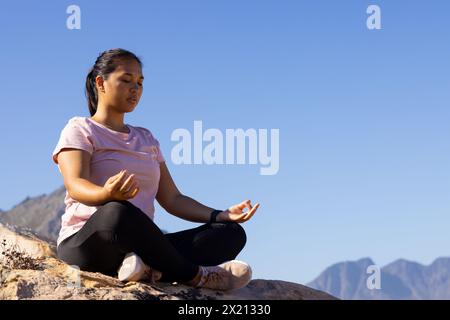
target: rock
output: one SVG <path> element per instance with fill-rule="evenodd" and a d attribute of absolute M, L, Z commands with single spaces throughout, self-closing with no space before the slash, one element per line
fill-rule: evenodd
<path fill-rule="evenodd" d="M 97 273 L 80 271 L 57 259 L 55 255 L 55 248 L 44 241 L 15 233 L 0 225 L 0 243 L 2 247 L 0 254 L 0 299 L 64 299 L 91 300 L 106 299 L 129 300 L 207 300 L 211 299 L 218 300 L 246 300 L 251 299 L 255 300 L 274 299 L 280 300 L 337 299 L 325 293 L 299 284 L 284 281 L 253 279 L 246 287 L 236 290 L 225 292 L 206 289 L 198 289 L 174 283 L 164 283 L 160 282 L 152 283 L 136 282 L 122 283 L 116 278 Z"/>
<path fill-rule="evenodd" d="M 3 249 L 7 249 L 9 248 L 14 249 L 19 252 L 25 252 L 30 258 L 39 259 L 43 259 L 47 257 L 55 257 L 55 248 L 46 242 L 39 239 L 28 236 L 23 236 L 16 233 L 8 229 L 0 224 L 0 243 Z M 5 258 L 4 255 L 0 255 L 0 263 Z"/>

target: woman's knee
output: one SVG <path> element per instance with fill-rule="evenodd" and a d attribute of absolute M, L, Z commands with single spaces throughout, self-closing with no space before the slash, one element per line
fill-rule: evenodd
<path fill-rule="evenodd" d="M 102 206 L 97 213 L 97 219 L 101 220 L 102 227 L 108 230 L 115 229 L 124 224 L 128 220 L 132 219 L 135 210 L 132 206 L 128 201 L 110 201 Z"/>
<path fill-rule="evenodd" d="M 232 240 L 233 240 L 240 249 L 244 248 L 245 245 L 247 241 L 247 238 L 246 233 L 244 229 L 239 223 L 233 222 L 225 222 L 225 225 L 227 229 L 227 233 L 228 237 L 227 241 Z"/>

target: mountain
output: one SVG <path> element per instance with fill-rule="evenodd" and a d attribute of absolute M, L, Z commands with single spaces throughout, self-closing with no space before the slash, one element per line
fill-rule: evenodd
<path fill-rule="evenodd" d="M 64 199 L 66 191 L 64 185 L 48 195 L 44 194 L 33 198 L 28 197 L 8 211 L 4 212 L 0 212 L 0 223 L 7 225 L 21 233 L 31 233 L 49 242 L 56 242 L 60 227 L 61 217 L 65 209 Z"/>
<path fill-rule="evenodd" d="M 65 209 L 64 201 L 66 193 L 66 187 L 62 186 L 48 195 L 44 194 L 36 197 L 27 197 L 21 202 L 8 211 L 4 211 L 0 210 L 0 223 L 15 231 L 20 234 L 36 236 L 52 244 L 55 244 L 58 236 L 61 225 L 61 217 L 64 213 Z M 162 233 L 167 233 L 167 230 L 161 229 Z"/>
<path fill-rule="evenodd" d="M 342 299 L 365 300 L 383 299 L 396 300 L 431 299 L 443 300 L 450 299 L 450 257 L 443 257 L 435 260 L 432 264 L 427 266 L 414 262 L 402 259 L 397 260 L 381 268 L 380 269 L 380 289 L 369 289 L 367 284 L 368 280 L 373 280 L 374 273 L 367 268 L 376 264 L 370 258 L 366 258 L 355 261 L 348 261 L 332 265 L 323 272 L 314 280 L 306 285 L 312 288 L 330 293 L 332 295 Z"/>

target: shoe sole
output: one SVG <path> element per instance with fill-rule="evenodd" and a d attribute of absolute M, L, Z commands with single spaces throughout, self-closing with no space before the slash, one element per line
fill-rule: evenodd
<path fill-rule="evenodd" d="M 230 274 L 229 279 L 227 285 L 225 281 L 224 284 L 217 283 L 219 284 L 216 286 L 209 284 L 207 280 L 206 283 L 201 283 L 196 286 L 198 287 L 202 287 L 214 290 L 228 291 L 235 290 L 242 288 L 248 285 L 252 278 L 252 270 L 249 264 L 242 261 L 236 260 L 233 260 L 226 262 L 230 267 L 230 269 L 224 268 L 223 264 L 219 265 L 218 267 L 222 268 Z M 246 267 L 246 272 L 241 275 L 237 275 L 233 274 L 231 265 L 236 265 L 237 263 Z"/>
<path fill-rule="evenodd" d="M 234 264 L 238 264 L 243 265 L 247 267 L 247 273 L 245 274 L 245 278 L 243 277 L 235 277 L 233 280 L 233 288 L 229 290 L 234 290 L 242 288 L 248 285 L 252 278 L 252 269 L 249 264 L 242 261 L 236 260 L 229 261 Z"/>
<path fill-rule="evenodd" d="M 135 254 L 128 254 L 123 261 L 118 273 L 118 279 L 121 281 L 135 281 L 139 276 L 142 272 L 142 263 L 143 263 L 139 257 Z"/>

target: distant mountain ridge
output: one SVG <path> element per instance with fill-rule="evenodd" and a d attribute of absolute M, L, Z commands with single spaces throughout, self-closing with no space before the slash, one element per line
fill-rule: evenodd
<path fill-rule="evenodd" d="M 0 223 L 8 226 L 21 233 L 31 233 L 49 242 L 56 242 L 60 227 L 61 217 L 65 210 L 64 200 L 66 191 L 64 185 L 48 195 L 44 194 L 36 197 L 27 197 L 21 202 L 8 211 L 0 211 Z"/>
<path fill-rule="evenodd" d="M 335 264 L 329 267 L 314 280 L 306 285 L 325 292 L 342 299 L 367 300 L 385 300 L 383 299 L 396 300 L 431 299 L 444 300 L 450 299 L 450 257 L 440 257 L 428 266 L 403 259 L 399 259 L 381 268 L 380 269 L 381 289 L 369 289 L 367 285 L 367 280 L 373 273 L 367 273 L 367 267 L 375 264 L 371 258 L 364 258 L 357 261 L 348 261 Z"/>
<path fill-rule="evenodd" d="M 51 244 L 55 244 L 61 227 L 61 217 L 65 211 L 65 205 L 64 201 L 66 193 L 66 187 L 62 186 L 49 194 L 45 194 L 34 197 L 27 196 L 25 199 L 8 211 L 0 211 L 0 223 L 6 226 L 10 229 L 20 234 L 35 236 Z M 161 229 L 162 233 L 167 233 L 165 229 Z"/>

